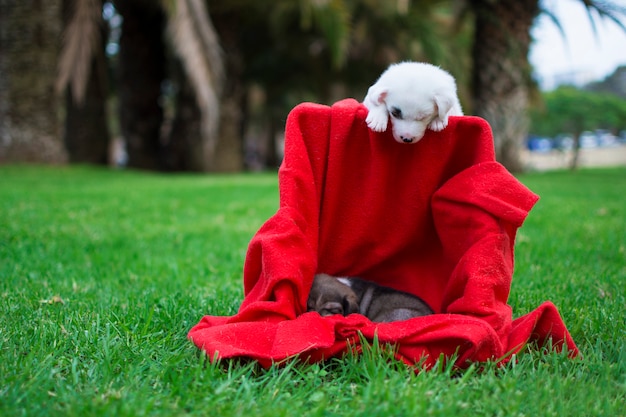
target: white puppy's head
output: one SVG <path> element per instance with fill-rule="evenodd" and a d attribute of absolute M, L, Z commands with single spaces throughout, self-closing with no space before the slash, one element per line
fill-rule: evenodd
<path fill-rule="evenodd" d="M 367 124 L 372 130 L 381 132 L 386 130 L 389 116 L 392 120 L 392 131 L 394 139 L 401 143 L 417 143 L 423 136 L 427 128 L 436 131 L 440 131 L 448 125 L 448 115 L 463 115 L 456 91 L 456 84 L 453 77 L 445 71 L 431 64 L 410 62 L 391 65 L 369 89 L 363 104 L 368 108 Z"/>

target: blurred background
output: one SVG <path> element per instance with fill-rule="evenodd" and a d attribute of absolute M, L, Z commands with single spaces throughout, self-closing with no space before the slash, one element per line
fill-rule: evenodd
<path fill-rule="evenodd" d="M 275 169 L 282 159 L 282 131 L 288 111 L 302 100 L 328 104 L 349 96 L 361 101 L 369 87 L 390 63 L 404 60 L 427 61 L 441 66 L 456 77 L 464 113 L 487 118 L 493 129 L 497 159 L 515 173 L 529 168 L 576 167 L 581 163 L 580 152 L 589 149 L 605 150 L 608 158 L 625 155 L 614 163 L 626 163 L 626 4 L 622 0 L 275 0 L 0 0 L 0 163 L 83 163 L 169 172 L 233 172 Z"/>

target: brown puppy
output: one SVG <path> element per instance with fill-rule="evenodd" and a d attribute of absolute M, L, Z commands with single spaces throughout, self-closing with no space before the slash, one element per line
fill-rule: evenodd
<path fill-rule="evenodd" d="M 373 283 L 356 277 L 344 277 L 338 278 L 325 274 L 316 274 L 307 303 L 308 311 L 317 311 L 323 316 L 335 314 L 341 314 L 345 316 L 354 313 L 359 313 L 367 317 L 374 322 L 388 322 L 404 320 L 434 313 L 432 309 L 422 300 L 417 296 Z"/>
<path fill-rule="evenodd" d="M 335 314 L 340 314 L 346 316 L 350 314 L 359 312 L 358 298 L 355 292 L 347 285 L 341 282 L 336 278 L 326 274 L 318 274 L 314 277 L 314 281 L 308 297 L 307 306 L 307 311 L 316 311 L 322 316 L 327 316 Z"/>

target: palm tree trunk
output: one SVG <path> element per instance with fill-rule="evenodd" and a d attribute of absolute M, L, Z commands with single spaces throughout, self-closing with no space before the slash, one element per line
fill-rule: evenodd
<path fill-rule="evenodd" d="M 59 115 L 60 102 L 54 90 L 59 44 L 61 33 L 61 0 L 40 1 L 30 0 L 1 0 L 0 6 L 0 162 L 33 162 L 54 163 L 65 162 L 66 156 L 61 141 Z"/>
<path fill-rule="evenodd" d="M 165 45 L 163 39 L 165 19 L 158 2 L 151 2 L 139 0 L 119 0 L 114 3 L 123 18 L 122 33 L 119 44 L 119 76 L 118 80 L 119 102 L 119 115 L 121 132 L 126 144 L 128 155 L 128 166 L 135 168 L 155 170 L 159 168 L 160 131 L 163 120 L 163 110 L 160 103 L 162 83 L 165 77 Z"/>
<path fill-rule="evenodd" d="M 221 40 L 222 48 L 229 53 L 225 55 L 226 77 L 221 96 L 219 129 L 215 146 L 214 157 L 207 170 L 218 172 L 237 172 L 242 170 L 244 166 L 243 155 L 243 138 L 244 134 L 242 109 L 245 105 L 245 97 L 246 89 L 243 81 L 244 63 L 244 58 L 239 45 L 239 22 L 237 17 L 226 14 L 218 17 L 214 23 Z"/>
<path fill-rule="evenodd" d="M 243 100 L 243 93 L 235 89 L 239 86 L 227 86 L 225 94 L 221 101 L 221 111 L 220 124 L 218 138 L 215 149 L 215 156 L 212 164 L 210 170 L 216 172 L 238 172 L 242 170 L 244 165 L 243 160 L 243 138 L 242 115 L 241 107 Z M 228 91 L 232 91 L 232 96 L 228 96 Z"/>
<path fill-rule="evenodd" d="M 529 126 L 527 112 L 531 74 L 528 53 L 531 41 L 530 30 L 534 19 L 539 12 L 538 0 L 471 0 L 470 4 L 475 14 L 475 30 L 472 54 L 473 61 L 472 78 L 473 114 L 484 118 L 490 123 L 493 130 L 497 160 L 512 172 L 518 172 L 523 170 L 520 154 Z"/>
<path fill-rule="evenodd" d="M 175 99 L 175 111 L 168 130 L 164 138 L 163 146 L 161 150 L 161 157 L 162 169 L 166 171 L 203 171 L 204 163 L 204 156 L 202 143 L 201 112 L 196 100 L 196 96 L 191 85 L 179 60 L 172 58 L 170 77 L 176 92 Z"/>
<path fill-rule="evenodd" d="M 69 155 L 70 162 L 79 163 L 86 163 L 103 165 L 107 164 L 110 136 L 107 115 L 107 108 L 106 104 L 108 93 L 106 59 L 104 50 L 106 42 L 106 32 L 105 25 L 100 21 L 100 33 L 99 42 L 94 47 L 90 65 L 89 77 L 86 81 L 84 96 L 81 103 L 77 103 L 70 83 L 67 88 L 65 102 L 66 112 L 65 119 L 64 142 Z M 72 19 L 75 5 L 77 0 L 63 0 L 63 20 L 65 26 Z M 98 0 L 96 5 L 102 9 L 102 0 Z"/>

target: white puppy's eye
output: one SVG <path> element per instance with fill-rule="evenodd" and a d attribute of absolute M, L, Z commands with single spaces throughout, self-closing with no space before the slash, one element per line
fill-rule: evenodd
<path fill-rule="evenodd" d="M 392 107 L 390 111 L 390 112 L 392 116 L 393 117 L 397 119 L 402 119 L 402 112 L 399 108 L 395 107 Z"/>

